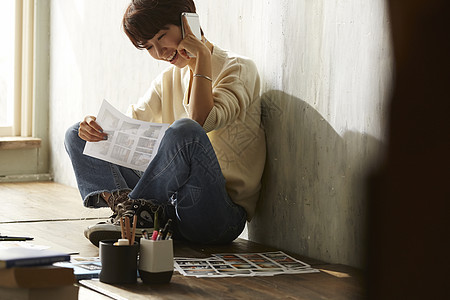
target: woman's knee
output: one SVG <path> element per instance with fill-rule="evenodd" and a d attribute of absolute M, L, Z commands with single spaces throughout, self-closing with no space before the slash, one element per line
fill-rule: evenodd
<path fill-rule="evenodd" d="M 67 129 L 65 135 L 64 143 L 66 147 L 70 147 L 72 145 L 76 142 L 79 142 L 80 139 L 78 135 L 79 123 L 76 123 Z"/>
<path fill-rule="evenodd" d="M 176 121 L 170 126 L 168 131 L 177 136 L 187 137 L 192 136 L 197 136 L 201 135 L 206 134 L 202 126 L 201 126 L 195 121 L 191 119 L 185 118 Z"/>

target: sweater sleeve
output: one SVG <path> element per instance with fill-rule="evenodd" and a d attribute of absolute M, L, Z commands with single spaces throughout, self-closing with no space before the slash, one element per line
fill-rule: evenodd
<path fill-rule="evenodd" d="M 129 117 L 140 120 L 150 122 L 160 123 L 161 121 L 162 110 L 161 85 L 161 77 L 159 76 L 152 82 L 150 87 L 144 95 L 139 100 L 137 104 L 133 104 L 129 106 L 127 113 Z"/>
<path fill-rule="evenodd" d="M 222 128 L 232 123 L 238 119 L 244 122 L 247 109 L 259 94 L 259 90 L 257 90 L 259 86 L 259 78 L 255 64 L 251 60 L 242 58 L 237 58 L 220 72 L 213 85 L 213 94 L 214 106 L 210 112 L 203 126 L 206 132 Z"/>

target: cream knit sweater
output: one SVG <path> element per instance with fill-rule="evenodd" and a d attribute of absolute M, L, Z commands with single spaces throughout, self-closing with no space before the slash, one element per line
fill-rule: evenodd
<path fill-rule="evenodd" d="M 209 114 L 203 127 L 208 135 L 218 158 L 223 174 L 226 180 L 226 187 L 232 201 L 246 209 L 248 221 L 253 217 L 260 190 L 260 183 L 265 161 L 266 149 L 264 132 L 261 125 L 260 83 L 256 65 L 247 58 L 237 55 L 214 46 L 212 57 L 212 70 L 214 107 Z M 136 105 L 131 105 L 128 112 L 133 118 L 150 122 L 171 123 L 182 118 L 187 118 L 189 109 L 188 92 L 190 77 L 190 71 L 188 67 L 181 69 L 171 66 L 158 76 L 152 83 L 149 89 Z"/>

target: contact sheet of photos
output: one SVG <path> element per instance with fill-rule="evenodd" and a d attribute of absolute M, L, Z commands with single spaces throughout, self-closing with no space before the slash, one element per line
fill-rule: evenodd
<path fill-rule="evenodd" d="M 276 252 L 256 253 L 236 253 L 214 254 L 212 257 L 204 259 L 192 258 L 175 258 L 174 262 L 175 268 L 178 272 L 185 276 L 206 277 L 218 277 L 257 276 L 271 276 L 281 274 L 289 274 L 312 273 L 320 272 L 309 265 L 288 255 L 281 251 Z"/>

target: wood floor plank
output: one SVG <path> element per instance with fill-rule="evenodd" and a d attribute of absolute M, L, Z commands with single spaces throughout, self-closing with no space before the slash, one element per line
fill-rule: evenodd
<path fill-rule="evenodd" d="M 110 208 L 93 209 L 85 208 L 82 204 L 81 198 L 77 189 L 60 184 L 49 182 L 28 182 L 26 183 L 0 183 L 0 223 L 5 222 L 10 222 L 40 220 L 67 219 L 105 218 L 111 214 Z"/>
<path fill-rule="evenodd" d="M 98 256 L 98 248 L 91 244 L 90 241 L 85 238 L 83 232 L 86 227 L 96 222 L 92 220 L 78 220 L 76 221 L 62 221 L 42 222 L 20 223 L 14 223 L 0 224 L 0 233 L 4 235 L 15 236 L 29 236 L 35 239 L 31 242 L 26 242 L 38 245 L 50 246 L 52 249 L 72 253 L 79 253 L 79 255 L 89 257 Z"/>
<path fill-rule="evenodd" d="M 281 275 L 266 277 L 215 278 L 198 278 L 186 277 L 176 273 L 169 284 L 159 285 L 145 285 L 139 280 L 138 284 L 109 285 L 95 280 L 85 281 L 82 283 L 108 291 L 109 295 L 119 298 L 132 299 L 250 299 L 308 299 L 312 300 L 325 299 L 362 299 L 362 292 L 357 280 L 352 278 L 338 279 L 328 274 L 322 272 L 313 274 Z"/>

